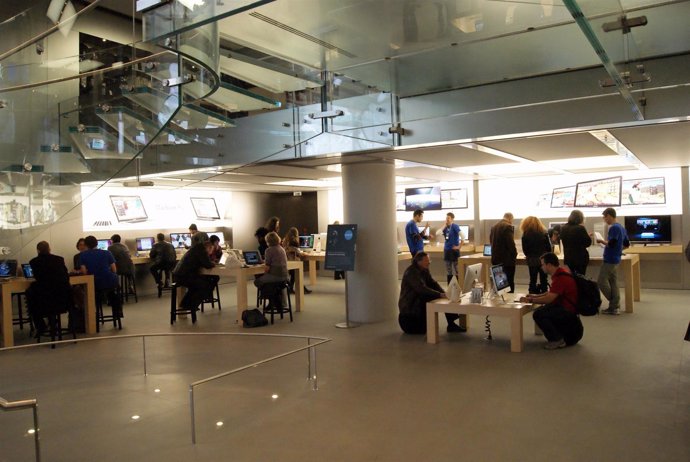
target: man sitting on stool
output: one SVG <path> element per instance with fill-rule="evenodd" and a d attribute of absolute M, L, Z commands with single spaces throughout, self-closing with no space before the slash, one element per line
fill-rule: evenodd
<path fill-rule="evenodd" d="M 51 254 L 51 250 L 48 242 L 42 241 L 37 244 L 38 256 L 32 259 L 30 263 L 35 280 L 26 292 L 28 310 L 38 335 L 47 327 L 42 317 L 67 311 L 71 303 L 71 287 L 68 273 L 63 257 Z"/>
<path fill-rule="evenodd" d="M 150 271 L 156 282 L 157 286 L 161 287 L 163 283 L 162 278 L 162 273 L 165 273 L 165 287 L 169 287 L 170 281 L 170 272 L 174 269 L 176 262 L 176 255 L 175 250 L 171 243 L 165 241 L 165 237 L 163 233 L 157 233 L 157 241 L 153 246 L 149 254 L 150 258 L 153 262 L 150 267 Z"/>
<path fill-rule="evenodd" d="M 202 268 L 210 269 L 215 266 L 211 261 L 209 257 L 208 252 L 211 246 L 209 241 L 195 243 L 185 254 L 179 262 L 173 272 L 173 276 L 174 282 L 187 288 L 187 291 L 180 303 L 183 308 L 190 311 L 197 310 L 202 301 L 207 298 L 219 280 L 219 276 L 199 274 Z"/>
<path fill-rule="evenodd" d="M 574 345 L 583 337 L 583 326 L 576 312 L 576 304 L 578 299 L 577 286 L 575 280 L 567 270 L 559 266 L 558 257 L 550 251 L 540 257 L 542 270 L 551 276 L 551 286 L 548 292 L 539 295 L 531 294 L 521 298 L 520 301 L 545 305 L 534 310 L 533 317 L 535 322 L 543 332 L 547 340 L 543 348 L 551 350 Z"/>

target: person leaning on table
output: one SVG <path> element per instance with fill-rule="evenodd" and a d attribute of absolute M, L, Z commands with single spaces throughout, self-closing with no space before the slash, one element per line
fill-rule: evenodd
<path fill-rule="evenodd" d="M 583 326 L 576 312 L 576 305 L 578 296 L 576 283 L 569 271 L 559 265 L 558 257 L 552 251 L 540 256 L 542 270 L 551 276 L 551 286 L 548 292 L 539 295 L 531 294 L 521 298 L 519 301 L 545 305 L 536 309 L 533 313 L 533 318 L 535 322 L 543 332 L 547 340 L 544 349 L 551 350 L 573 345 L 579 342 L 583 335 Z"/>
<path fill-rule="evenodd" d="M 444 291 L 431 275 L 429 270 L 430 260 L 428 254 L 422 251 L 415 254 L 411 264 L 406 270 L 402 278 L 401 289 L 398 305 L 400 313 L 398 318 L 401 329 L 408 334 L 426 334 L 426 303 L 439 298 L 447 298 Z M 448 323 L 447 332 L 465 332 L 466 328 L 453 323 L 460 316 L 452 313 L 446 313 L 446 318 Z"/>

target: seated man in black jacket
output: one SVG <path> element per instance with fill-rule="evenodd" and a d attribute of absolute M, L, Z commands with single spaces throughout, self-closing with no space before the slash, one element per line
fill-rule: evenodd
<path fill-rule="evenodd" d="M 176 253 L 174 248 L 171 243 L 165 241 L 165 237 L 163 233 L 157 233 L 157 241 L 153 246 L 149 254 L 150 258 L 153 262 L 150 267 L 150 271 L 156 282 L 157 286 L 161 287 L 163 283 L 162 275 L 165 274 L 165 287 L 169 287 L 170 272 L 174 269 L 176 262 Z"/>
<path fill-rule="evenodd" d="M 32 259 L 30 263 L 35 280 L 26 292 L 28 310 L 36 329 L 39 333 L 47 327 L 43 318 L 52 314 L 67 312 L 72 303 L 71 286 L 67 269 L 63 257 L 51 254 L 49 242 L 42 241 L 37 244 L 38 256 Z"/>
<path fill-rule="evenodd" d="M 173 278 L 174 282 L 187 288 L 187 292 L 179 304 L 186 310 L 196 310 L 202 301 L 210 295 L 211 291 L 220 278 L 217 276 L 200 274 L 200 270 L 203 268 L 209 269 L 215 266 L 211 261 L 208 254 L 208 247 L 210 247 L 210 242 L 194 244 L 185 254 L 179 262 L 173 272 Z"/>
<path fill-rule="evenodd" d="M 427 252 L 417 252 L 413 258 L 412 263 L 405 271 L 402 281 L 399 302 L 399 324 L 404 332 L 410 334 L 426 334 L 426 302 L 440 298 L 446 298 L 446 294 L 439 284 L 434 280 L 429 271 L 430 261 Z M 453 323 L 460 316 L 452 313 L 445 313 L 448 324 L 447 332 L 465 332 L 466 328 Z"/>

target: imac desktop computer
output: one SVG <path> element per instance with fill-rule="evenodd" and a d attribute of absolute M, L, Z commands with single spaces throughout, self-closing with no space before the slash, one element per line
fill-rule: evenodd
<path fill-rule="evenodd" d="M 305 251 L 312 251 L 314 246 L 314 236 L 312 235 L 301 235 L 303 236 L 299 236 L 299 246 L 300 250 Z"/>
<path fill-rule="evenodd" d="M 504 270 L 503 265 L 493 265 L 490 270 L 490 274 L 492 282 L 492 295 L 497 297 L 500 296 L 505 303 L 504 295 L 510 291 L 510 286 L 508 278 Z"/>
<path fill-rule="evenodd" d="M 466 270 L 463 287 L 463 293 L 467 293 L 471 292 L 474 287 L 476 281 L 481 281 L 481 273 L 483 269 L 483 263 L 476 263 L 466 267 Z"/>
<path fill-rule="evenodd" d="M 136 250 L 139 255 L 144 254 L 148 254 L 154 245 L 155 241 L 153 237 L 137 237 L 136 240 Z"/>

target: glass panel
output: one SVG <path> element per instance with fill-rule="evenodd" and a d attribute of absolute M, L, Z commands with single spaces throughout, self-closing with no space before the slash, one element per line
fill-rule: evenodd
<path fill-rule="evenodd" d="M 293 70 L 280 68 L 277 66 L 271 66 L 267 64 L 233 52 L 230 57 L 221 56 L 220 61 L 220 70 L 224 73 L 275 93 L 303 90 L 309 88 L 318 88 L 324 84 L 321 80 L 315 77 L 289 75 L 290 71 L 294 74 Z"/>
<path fill-rule="evenodd" d="M 230 84 L 222 82 L 220 88 L 205 100 L 217 106 L 232 112 L 245 111 L 254 111 L 262 109 L 273 109 L 281 107 L 280 101 L 274 100 L 251 92 Z"/>

